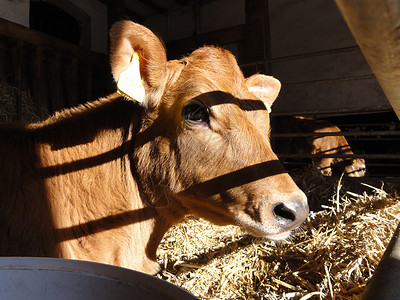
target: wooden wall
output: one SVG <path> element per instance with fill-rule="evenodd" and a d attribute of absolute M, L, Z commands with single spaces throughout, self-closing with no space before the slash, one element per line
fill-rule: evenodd
<path fill-rule="evenodd" d="M 349 113 L 363 111 L 387 111 L 391 109 L 389 104 L 338 10 L 333 0 L 204 0 L 191 5 L 183 6 L 159 15 L 153 15 L 144 20 L 144 24 L 161 35 L 166 43 L 167 51 L 169 59 L 178 58 L 205 44 L 219 45 L 233 51 L 246 77 L 258 72 L 273 75 L 282 82 L 282 92 L 273 107 L 273 112 L 277 114 L 311 112 Z M 37 33 L 31 35 L 15 25 L 10 32 L 11 25 L 6 25 L 2 20 L 0 26 L 0 80 L 10 80 L 24 89 L 29 88 L 35 97 L 49 106 L 53 110 L 105 94 L 103 87 L 110 87 L 110 75 L 107 55 L 75 49 L 68 44 Z M 114 21 L 123 18 L 125 11 L 124 0 L 115 1 L 107 0 L 109 25 Z"/>
<path fill-rule="evenodd" d="M 37 105 L 46 107 L 50 113 L 65 107 L 70 107 L 106 95 L 112 91 L 112 81 L 110 73 L 108 59 L 106 55 L 90 51 L 8 21 L 0 18 L 0 81 L 6 82 L 17 88 L 19 92 L 29 92 Z M 21 105 L 17 103 L 17 107 Z"/>
<path fill-rule="evenodd" d="M 279 100 L 274 106 L 274 112 L 307 111 L 338 111 L 342 112 L 351 111 L 373 111 L 390 108 L 389 104 L 360 50 L 345 23 L 333 0 L 268 0 L 270 30 L 271 60 L 271 73 L 282 81 L 283 87 Z"/>
<path fill-rule="evenodd" d="M 282 92 L 273 107 L 273 113 L 327 112 L 344 113 L 379 111 L 387 111 L 391 109 L 388 102 L 335 4 L 333 0 L 245 0 L 244 5 L 243 16 L 236 17 L 245 23 L 231 26 L 226 22 L 224 27 L 179 39 L 167 40 L 167 49 L 170 58 L 177 58 L 205 44 L 219 45 L 231 50 L 236 56 L 246 77 L 258 72 L 273 75 L 282 82 Z M 214 5 L 219 11 L 222 20 L 227 6 L 226 1 L 214 0 Z M 197 16 L 195 17 L 207 20 L 207 16 Z M 198 9 L 198 14 L 205 13 L 204 10 Z M 187 27 L 193 28 L 193 24 L 188 24 Z M 180 36 L 176 33 L 171 36 Z M 221 4 L 218 8 L 217 3 Z"/>

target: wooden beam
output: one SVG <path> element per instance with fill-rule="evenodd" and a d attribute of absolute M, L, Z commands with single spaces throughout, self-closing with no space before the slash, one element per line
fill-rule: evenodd
<path fill-rule="evenodd" d="M 35 108 L 37 115 L 42 116 L 41 112 L 41 108 L 43 104 L 42 101 L 42 97 L 43 93 L 42 90 L 42 86 L 43 66 L 43 47 L 36 47 L 34 52 L 33 55 L 34 55 L 31 61 L 32 71 L 35 72 L 35 76 L 33 76 L 32 81 L 32 94 L 33 98 L 35 101 Z"/>
<path fill-rule="evenodd" d="M 14 103 L 15 107 L 16 115 L 17 120 L 21 120 L 22 106 L 22 100 L 21 96 L 22 90 L 22 79 L 23 67 L 24 49 L 24 45 L 23 41 L 18 40 L 20 41 L 13 42 L 11 43 L 15 44 L 11 59 L 13 68 L 14 70 L 14 84 L 16 87 L 16 102 Z"/>
<path fill-rule="evenodd" d="M 257 61 L 265 61 L 266 59 L 265 41 L 266 37 L 265 32 L 265 0 L 246 0 L 245 6 L 246 22 L 246 31 L 245 52 L 244 63 L 247 63 Z M 264 73 L 266 72 L 265 67 L 261 70 L 256 70 L 256 71 Z"/>
<path fill-rule="evenodd" d="M 189 1 L 185 0 L 174 0 L 175 2 L 181 4 L 179 5 L 185 6 L 189 5 Z"/>
<path fill-rule="evenodd" d="M 222 46 L 243 40 L 245 37 L 245 24 L 236 26 L 203 34 L 175 41 L 171 41 L 166 44 L 167 52 L 169 59 L 174 59 L 179 58 L 184 55 L 192 51 L 201 46 L 206 45 Z"/>
<path fill-rule="evenodd" d="M 151 0 L 138 0 L 139 2 L 152 9 L 158 13 L 162 13 L 166 11 L 167 10 L 163 8 L 156 3 Z"/>
<path fill-rule="evenodd" d="M 127 8 L 126 11 L 126 15 L 132 18 L 132 21 L 140 23 L 143 23 L 145 19 L 145 17 L 137 13 L 132 10 Z"/>
<path fill-rule="evenodd" d="M 110 29 L 112 25 L 116 22 L 124 19 L 126 14 L 126 9 L 125 0 L 99 0 L 103 3 L 107 5 L 108 9 L 107 8 L 108 14 L 108 29 Z"/>
<path fill-rule="evenodd" d="M 264 9 L 264 58 L 267 62 L 267 69 L 269 73 L 269 74 L 273 75 L 271 59 L 272 59 L 271 40 L 270 26 L 269 19 L 270 12 L 269 11 L 269 2 L 265 0 Z"/>
<path fill-rule="evenodd" d="M 383 90 L 399 119 L 400 119 L 400 43 L 399 34 L 400 4 L 398 0 L 335 0 L 336 3 L 353 35 Z"/>
<path fill-rule="evenodd" d="M 9 38 L 12 40 L 20 40 L 29 44 L 39 47 L 43 47 L 43 49 L 50 49 L 61 52 L 66 57 L 76 57 L 79 59 L 91 62 L 94 64 L 99 63 L 102 61 L 107 61 L 107 58 L 105 54 L 94 52 L 89 50 L 48 35 L 25 27 L 20 25 L 0 18 L 0 36 Z"/>

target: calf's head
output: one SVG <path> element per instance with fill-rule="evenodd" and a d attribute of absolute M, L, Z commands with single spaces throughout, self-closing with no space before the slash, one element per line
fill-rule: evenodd
<path fill-rule="evenodd" d="M 277 97 L 280 87 L 279 81 L 269 76 L 255 75 L 245 80 L 233 55 L 227 51 L 217 47 L 202 47 L 181 60 L 167 61 L 164 47 L 158 38 L 149 30 L 131 22 L 120 22 L 111 29 L 112 50 L 111 63 L 114 78 L 117 82 L 120 76 L 129 66 L 135 53 L 139 55 L 141 81 L 144 89 L 143 110 L 140 128 L 135 137 L 133 158 L 138 181 L 141 185 L 145 201 L 154 206 L 163 207 L 178 203 L 185 211 L 219 224 L 238 224 L 257 236 L 264 236 L 274 239 L 284 239 L 307 218 L 308 207 L 306 198 L 285 171 L 271 148 L 269 140 L 270 123 L 268 108 Z"/>

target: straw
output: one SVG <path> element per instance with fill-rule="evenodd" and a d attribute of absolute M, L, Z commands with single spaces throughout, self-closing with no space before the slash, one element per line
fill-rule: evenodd
<path fill-rule="evenodd" d="M 347 183 L 347 177 L 339 178 L 323 177 L 316 168 L 312 167 L 296 172 L 292 175 L 298 184 L 306 193 L 310 201 L 310 214 L 307 220 L 289 241 L 275 242 L 260 238 L 254 238 L 234 225 L 222 227 L 189 215 L 184 221 L 169 230 L 160 245 L 158 251 L 158 262 L 165 268 L 158 276 L 182 287 L 202 299 L 354 299 L 361 299 L 361 295 L 366 285 L 371 278 L 397 225 L 400 212 L 400 203 L 396 192 L 392 195 L 381 188 L 352 181 Z M 351 185 L 355 187 L 356 192 L 348 190 Z"/>
<path fill-rule="evenodd" d="M 29 122 L 36 122 L 42 120 L 48 116 L 48 112 L 46 108 L 42 105 L 38 105 L 39 109 L 35 109 L 35 103 L 30 94 L 28 90 L 20 93 L 20 97 L 18 97 L 19 92 L 17 88 L 13 86 L 6 82 L 0 82 L 0 123 L 13 121 L 17 119 L 17 114 L 16 107 L 17 99 L 20 98 L 21 104 L 21 120 Z"/>

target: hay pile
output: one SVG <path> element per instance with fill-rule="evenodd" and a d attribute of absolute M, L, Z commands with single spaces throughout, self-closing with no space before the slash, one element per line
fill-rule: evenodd
<path fill-rule="evenodd" d="M 19 97 L 19 93 L 17 88 L 13 86 L 6 82 L 0 82 L 0 123 L 9 122 L 13 121 L 17 119 L 17 115 L 16 104 Z M 48 117 L 48 113 L 47 109 L 43 106 L 35 107 L 35 104 L 29 92 L 21 92 L 20 96 L 21 102 L 21 120 L 29 122 L 36 122 L 44 119 Z"/>
<path fill-rule="evenodd" d="M 308 194 L 311 209 L 310 216 L 301 229 L 288 241 L 278 243 L 258 238 L 254 238 L 234 226 L 219 227 L 201 219 L 189 217 L 182 223 L 173 227 L 167 234 L 159 247 L 158 259 L 164 270 L 159 276 L 189 291 L 202 299 L 359 299 L 367 282 L 371 277 L 396 227 L 400 213 L 400 202 L 397 194 L 389 195 L 382 188 L 359 184 L 366 192 L 358 193 L 344 190 L 347 181 L 323 177 L 317 170 L 312 168 L 297 174 L 293 174 L 297 183 Z"/>

